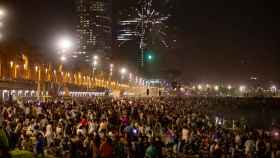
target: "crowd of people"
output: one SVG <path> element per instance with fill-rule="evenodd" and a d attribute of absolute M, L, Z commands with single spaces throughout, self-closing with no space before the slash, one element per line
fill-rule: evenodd
<path fill-rule="evenodd" d="M 232 120 L 223 116 L 217 112 L 216 104 L 223 104 L 228 111 L 237 109 L 244 103 L 250 104 L 250 100 L 234 98 L 215 99 L 203 98 L 176 98 L 167 97 L 163 98 L 96 98 L 85 100 L 75 100 L 68 101 L 64 100 L 47 102 L 43 103 L 37 102 L 3 103 L 0 107 L 0 157 L 9 157 L 8 151 L 15 149 L 33 151 L 34 157 L 52 155 L 56 157 L 71 158 L 161 158 L 195 156 L 199 157 L 228 158 L 280 158 L 280 140 L 279 129 L 276 122 L 267 121 L 267 123 L 272 125 L 268 128 L 252 128 L 244 120 L 236 119 Z M 271 105 L 277 102 L 269 101 Z M 234 102 L 237 106 L 233 107 Z M 263 104 L 267 103 L 262 101 Z"/>

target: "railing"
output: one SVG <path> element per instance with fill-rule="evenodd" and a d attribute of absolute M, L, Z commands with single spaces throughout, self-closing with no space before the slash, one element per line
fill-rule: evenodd
<path fill-rule="evenodd" d="M 19 80 L 34 81 L 39 84 L 41 83 L 48 82 L 57 83 L 55 84 L 64 85 L 68 84 L 90 88 L 98 87 L 102 87 L 112 89 L 128 88 L 132 85 L 126 84 L 122 84 L 117 81 L 111 80 L 112 79 L 98 78 L 97 76 L 85 74 L 81 72 L 72 72 L 64 70 L 61 65 L 56 68 L 49 64 L 29 64 L 28 58 L 23 55 L 23 61 L 16 60 L 4 61 L 0 59 L 0 81 L 17 81 Z"/>

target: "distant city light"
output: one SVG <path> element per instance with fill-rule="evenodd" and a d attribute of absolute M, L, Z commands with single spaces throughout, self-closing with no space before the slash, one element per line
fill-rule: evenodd
<path fill-rule="evenodd" d="M 180 90 L 181 92 L 185 92 L 185 88 L 181 87 Z"/>
<path fill-rule="evenodd" d="M 270 88 L 270 89 L 272 92 L 276 92 L 277 90 L 277 89 L 276 85 L 272 85 Z"/>
<path fill-rule="evenodd" d="M 243 93 L 244 91 L 245 93 L 246 87 L 247 86 L 240 86 L 239 89 L 239 91 Z"/>
<path fill-rule="evenodd" d="M 219 86 L 216 85 L 214 88 L 215 91 L 218 91 L 219 90 Z"/>
<path fill-rule="evenodd" d="M 229 89 L 227 90 L 229 90 L 233 89 L 232 88 L 231 84 L 230 86 L 229 84 L 227 88 Z"/>
<path fill-rule="evenodd" d="M 67 60 L 65 56 L 61 56 L 60 59 L 63 63 L 64 62 Z"/>
<path fill-rule="evenodd" d="M 202 90 L 202 85 L 198 85 L 198 89 L 201 90 Z"/>
<path fill-rule="evenodd" d="M 257 77 L 253 76 L 249 79 L 253 80 L 257 80 Z"/>
<path fill-rule="evenodd" d="M 35 66 L 35 70 L 37 73 L 38 69 L 38 66 Z"/>
<path fill-rule="evenodd" d="M 125 68 L 121 68 L 120 73 L 123 75 L 127 73 L 127 69 Z"/>
<path fill-rule="evenodd" d="M 96 55 L 94 55 L 93 58 L 94 60 L 98 60 L 99 57 Z"/>
<path fill-rule="evenodd" d="M 4 9 L 2 8 L 0 8 L 0 18 L 4 17 L 6 13 Z"/>
<path fill-rule="evenodd" d="M 13 67 L 14 63 L 15 62 L 11 61 L 10 62 L 11 69 Z"/>
<path fill-rule="evenodd" d="M 97 60 L 94 60 L 93 63 L 94 66 L 97 66 L 98 62 Z"/>

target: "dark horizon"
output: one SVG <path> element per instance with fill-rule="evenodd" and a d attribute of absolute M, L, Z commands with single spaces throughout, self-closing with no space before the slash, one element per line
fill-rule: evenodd
<path fill-rule="evenodd" d="M 280 75 L 278 72 L 280 65 L 279 56 L 279 12 L 276 4 L 263 1 L 258 2 L 254 1 L 229 1 L 225 2 L 221 0 L 207 1 L 165 0 L 166 6 L 162 9 L 164 12 L 167 5 L 172 7 L 167 11 L 172 15 L 169 23 L 170 31 L 169 35 L 177 41 L 170 49 L 156 48 L 154 51 L 159 54 L 160 59 L 153 65 L 155 71 L 159 71 L 171 69 L 178 69 L 182 71 L 182 77 L 187 81 L 193 81 L 215 83 L 222 81 L 235 84 L 247 82 L 251 76 L 256 76 L 262 80 L 280 82 Z M 43 1 L 31 0 L 27 1 L 17 0 L 11 1 L 5 0 L 0 5 L 7 6 L 9 13 L 6 27 L 8 38 L 24 39 L 34 45 L 53 52 L 53 41 L 57 36 L 65 34 L 75 35 L 76 20 L 74 0 L 59 0 L 59 2 L 54 0 Z M 133 63 L 137 49 L 136 44 L 130 43 L 130 46 L 113 50 L 112 55 L 116 58 L 121 57 Z M 133 0 L 126 0 L 121 3 L 113 3 L 115 19 L 119 10 L 123 9 L 134 2 Z M 155 0 L 156 4 L 160 0 Z"/>

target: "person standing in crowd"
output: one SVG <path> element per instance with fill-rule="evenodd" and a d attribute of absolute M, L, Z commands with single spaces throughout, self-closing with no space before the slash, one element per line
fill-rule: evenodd
<path fill-rule="evenodd" d="M 2 120 L 0 117 L 0 157 L 3 158 L 9 158 L 11 157 L 9 153 L 9 141 L 5 131 L 2 125 Z"/>
<path fill-rule="evenodd" d="M 217 112 L 223 108 L 229 111 L 237 111 L 241 106 L 252 105 L 258 105 L 258 100 L 243 99 L 235 98 L 186 98 L 168 97 L 164 98 L 95 98 L 88 100 L 79 100 L 71 102 L 59 101 L 57 102 L 51 101 L 44 103 L 28 102 L 19 104 L 4 104 L 0 106 L 0 115 L 3 115 L 0 133 L 0 155 L 8 156 L 8 151 L 17 148 L 21 150 L 33 151 L 34 156 L 45 156 L 52 155 L 57 157 L 90 158 L 154 158 L 175 157 L 179 155 L 184 155 L 181 157 L 194 156 L 214 158 L 226 157 L 239 158 L 275 158 L 279 157 L 280 150 L 279 141 L 271 135 L 270 128 L 265 128 L 261 130 L 256 129 L 247 125 L 246 120 L 230 120 L 225 121 L 226 117 L 222 112 Z M 230 123 L 228 126 L 226 122 L 234 122 L 234 129 Z M 275 100 L 274 103 L 280 103 L 280 101 Z M 268 107 L 270 102 L 266 102 Z"/>
<path fill-rule="evenodd" d="M 42 158 L 46 157 L 45 156 L 44 151 L 44 138 L 42 134 L 41 133 L 37 133 L 36 140 L 34 147 L 34 152 L 35 158 L 37 158 L 41 155 Z"/>
<path fill-rule="evenodd" d="M 101 138 L 101 142 L 99 151 L 100 157 L 101 158 L 112 158 L 113 156 L 113 149 L 112 145 L 108 142 L 108 138 L 105 136 Z"/>

